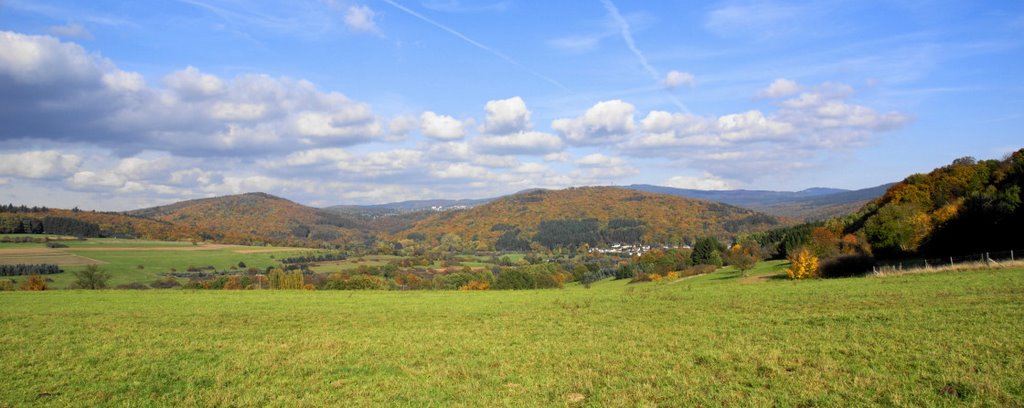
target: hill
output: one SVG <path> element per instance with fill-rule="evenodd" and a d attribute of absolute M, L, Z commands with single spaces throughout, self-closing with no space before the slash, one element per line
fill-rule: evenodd
<path fill-rule="evenodd" d="M 917 253 L 932 256 L 948 256 L 1002 250 L 1024 250 L 1024 237 L 1020 233 L 1024 228 L 1024 148 L 1000 160 L 978 161 L 970 157 L 955 160 L 952 164 L 937 169 L 927 174 L 915 174 L 890 187 L 883 196 L 873 201 L 848 227 L 848 231 L 863 234 L 877 254 L 884 256 L 898 256 Z"/>
<path fill-rule="evenodd" d="M 102 212 L 59 209 L 18 207 L 9 205 L 0 207 L 0 233 L 9 234 L 45 234 L 87 237 L 106 237 L 139 238 L 163 240 L 184 240 L 199 237 L 199 231 L 191 227 L 114 212 Z"/>
<path fill-rule="evenodd" d="M 271 243 L 279 245 L 314 245 L 320 242 L 342 243 L 366 239 L 368 228 L 364 222 L 353 217 L 309 207 L 278 197 L 263 193 L 248 193 L 235 195 L 184 201 L 168 205 L 130 211 L 130 215 L 167 222 L 206 232 L 205 238 L 223 242 L 244 243 Z"/>
<path fill-rule="evenodd" d="M 463 240 L 476 241 L 478 246 L 487 247 L 495 246 L 500 239 L 526 241 L 534 240 L 543 228 L 574 230 L 566 233 L 580 235 L 597 234 L 615 241 L 640 240 L 647 242 L 677 242 L 692 241 L 696 236 L 708 235 L 724 237 L 737 233 L 767 229 L 780 223 L 777 218 L 729 205 L 662 194 L 650 193 L 615 187 L 580 187 L 561 190 L 534 190 L 500 198 L 492 202 L 466 210 L 441 212 L 416 223 L 413 227 L 399 233 L 397 238 L 415 237 L 436 240 L 447 234 L 454 234 Z M 593 220 L 589 222 L 572 223 L 585 220 Z"/>
<path fill-rule="evenodd" d="M 776 216 L 812 221 L 845 215 L 855 212 L 870 201 L 882 195 L 891 184 L 856 190 L 848 190 L 816 187 L 795 192 L 760 190 L 702 190 L 686 189 L 649 185 L 631 185 L 626 187 L 634 190 L 658 193 L 725 203 Z"/>

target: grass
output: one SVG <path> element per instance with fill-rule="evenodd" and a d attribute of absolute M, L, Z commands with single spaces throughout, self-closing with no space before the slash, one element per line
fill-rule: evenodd
<path fill-rule="evenodd" d="M 0 394 L 0 406 L 94 406 L 117 405 L 201 406 L 741 406 L 871 406 L 1021 406 L 1024 399 L 1024 269 L 790 282 L 771 279 L 747 285 L 736 271 L 725 270 L 672 284 L 601 281 L 588 290 L 573 284 L 562 290 L 467 292 L 118 291 L 0 292 L 0 378 L 6 379 Z M 762 264 L 750 274 L 776 275 L 785 265 Z"/>
<path fill-rule="evenodd" d="M 248 267 L 265 268 L 269 266 L 280 266 L 278 259 L 310 251 L 308 249 L 296 248 L 292 251 L 278 252 L 243 253 L 238 251 L 265 249 L 263 247 L 195 246 L 187 242 L 152 241 L 105 238 L 91 238 L 84 241 L 60 241 L 70 248 L 46 249 L 46 253 L 33 253 L 45 249 L 45 244 L 37 243 L 8 244 L 0 248 L 0 263 L 56 263 L 64 269 L 64 273 L 46 276 L 53 288 L 67 288 L 75 279 L 72 272 L 82 269 L 89 263 L 98 263 L 101 269 L 111 275 L 109 286 L 135 282 L 149 284 L 171 271 L 185 272 L 190 266 L 213 266 L 218 270 L 234 268 L 242 261 Z M 18 283 L 26 277 L 13 277 Z M 12 252 L 19 249 L 26 250 L 22 253 Z"/>

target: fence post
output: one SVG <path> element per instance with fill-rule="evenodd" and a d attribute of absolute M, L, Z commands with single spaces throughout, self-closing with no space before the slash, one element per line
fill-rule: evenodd
<path fill-rule="evenodd" d="M 928 262 L 926 258 L 924 261 L 924 266 L 926 270 L 928 267 Z"/>
<path fill-rule="evenodd" d="M 950 257 L 950 264 L 952 268 L 954 265 L 953 261 L 953 257 Z"/>
<path fill-rule="evenodd" d="M 1014 253 L 1012 249 L 1010 252 L 1011 257 L 1011 261 L 1012 263 L 1015 259 L 1014 258 Z"/>

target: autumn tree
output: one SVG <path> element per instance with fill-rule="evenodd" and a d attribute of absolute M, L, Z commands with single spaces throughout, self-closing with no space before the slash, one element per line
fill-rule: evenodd
<path fill-rule="evenodd" d="M 43 291 L 48 289 L 48 285 L 45 279 L 39 275 L 31 275 L 19 285 L 19 290 L 32 291 Z"/>
<path fill-rule="evenodd" d="M 793 280 L 817 277 L 819 264 L 818 258 L 807 248 L 802 248 L 788 258 L 791 264 L 787 271 L 788 277 Z"/>

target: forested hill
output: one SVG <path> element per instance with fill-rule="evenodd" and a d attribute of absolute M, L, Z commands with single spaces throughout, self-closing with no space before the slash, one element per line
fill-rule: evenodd
<path fill-rule="evenodd" d="M 606 237 L 616 242 L 632 237 L 648 242 L 664 243 L 689 241 L 699 236 L 708 235 L 724 237 L 738 233 L 768 229 L 779 224 L 778 218 L 729 205 L 662 194 L 649 193 L 615 187 L 580 187 L 561 190 L 535 190 L 504 197 L 471 209 L 438 213 L 418 222 L 411 228 L 396 234 L 396 238 L 409 238 L 437 240 L 450 233 L 464 241 L 476 241 L 478 247 L 486 248 L 496 245 L 501 238 L 504 243 L 514 239 L 519 246 L 530 241 L 541 243 L 537 238 L 539 230 L 557 234 L 559 229 L 568 230 L 587 239 Z"/>
<path fill-rule="evenodd" d="M 131 211 L 131 215 L 159 220 L 210 232 L 211 236 L 204 238 L 225 242 L 262 242 L 283 245 L 308 245 L 312 243 L 327 242 L 341 243 L 366 239 L 368 228 L 357 218 L 309 207 L 278 197 L 263 193 L 247 193 L 237 195 L 191 200 L 168 205 Z"/>
<path fill-rule="evenodd" d="M 1024 148 L 1009 155 L 1006 159 L 977 161 L 969 157 L 958 159 L 951 164 L 926 174 L 915 174 L 888 189 L 882 197 L 876 200 L 851 224 L 850 229 L 863 233 L 878 255 L 898 255 L 910 253 L 920 253 L 932 256 L 945 256 L 1024 248 L 1024 193 Z"/>
<path fill-rule="evenodd" d="M 161 221 L 154 220 L 113 212 L 81 211 L 77 210 L 16 207 L 12 205 L 0 206 L 0 234 L 46 234 L 88 237 L 116 237 L 173 240 L 192 239 L 198 237 L 199 233 L 196 229 Z"/>

